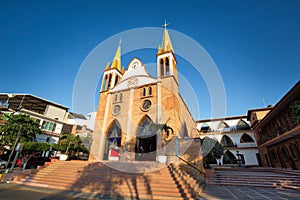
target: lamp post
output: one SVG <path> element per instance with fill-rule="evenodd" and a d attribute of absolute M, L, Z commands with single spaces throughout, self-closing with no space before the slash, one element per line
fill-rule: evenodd
<path fill-rule="evenodd" d="M 237 160 L 239 168 L 242 164 L 242 160 L 241 157 L 242 153 L 241 155 L 237 149 L 236 154 L 238 158 Z"/>

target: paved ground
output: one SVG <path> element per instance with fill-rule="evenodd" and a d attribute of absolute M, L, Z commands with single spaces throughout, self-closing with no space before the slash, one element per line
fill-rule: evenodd
<path fill-rule="evenodd" d="M 254 200 L 252 199 L 259 200 L 299 200 L 300 198 L 300 191 L 287 189 L 264 188 L 253 187 L 237 186 L 215 186 L 207 185 L 200 199 L 206 200 L 207 199 L 211 200 L 215 199 L 230 200 L 236 199 L 249 200 Z"/>
<path fill-rule="evenodd" d="M 274 200 L 296 200 L 300 199 L 300 191 L 292 190 L 283 190 L 268 188 L 243 187 L 241 186 L 212 186 L 208 185 L 203 193 L 199 199 L 204 200 L 226 199 L 230 200 L 237 199 L 248 200 L 252 199 L 259 200 L 267 200 L 265 199 Z M 0 183 L 0 200 L 40 200 L 68 200 L 72 199 L 76 200 L 93 199 L 116 199 L 127 200 L 132 198 L 111 197 L 110 198 L 99 195 L 86 194 L 69 191 L 65 191 L 43 188 L 32 187 L 23 185 L 10 184 L 4 183 Z"/>

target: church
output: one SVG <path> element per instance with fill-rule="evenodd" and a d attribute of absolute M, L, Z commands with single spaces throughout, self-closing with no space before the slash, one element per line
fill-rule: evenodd
<path fill-rule="evenodd" d="M 133 58 L 128 65 L 127 70 L 122 66 L 121 59 L 121 44 L 118 45 L 113 61 L 107 64 L 103 77 L 100 93 L 92 145 L 89 159 L 92 161 L 101 161 L 106 160 L 119 162 L 134 161 L 145 161 L 166 162 L 171 160 L 180 155 L 195 163 L 201 163 L 202 158 L 201 153 L 201 146 L 196 124 L 194 120 L 178 90 L 179 85 L 177 63 L 169 33 L 165 26 L 163 32 L 162 43 L 158 46 L 158 51 L 156 55 L 157 69 L 157 77 L 152 77 L 147 71 L 146 67 L 139 58 Z"/>

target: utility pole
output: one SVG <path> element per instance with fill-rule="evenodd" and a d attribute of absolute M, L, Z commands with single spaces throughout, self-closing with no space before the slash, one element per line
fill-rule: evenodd
<path fill-rule="evenodd" d="M 20 136 L 22 129 L 22 125 L 19 125 L 19 130 L 15 141 L 14 144 L 13 148 L 9 156 L 8 160 L 8 164 L 7 164 L 5 169 L 7 169 L 10 162 L 13 154 L 17 145 L 18 142 L 20 138 Z M 12 168 L 9 170 L 12 171 Z"/>
<path fill-rule="evenodd" d="M 13 154 L 15 151 L 18 141 L 19 141 L 22 129 L 22 125 L 20 123 L 18 133 L 15 141 L 14 144 L 13 148 L 9 156 L 7 164 L 5 168 L 5 172 L 8 168 L 8 164 L 9 165 L 12 158 Z M 16 95 L 12 94 L 8 94 L 8 98 L 6 102 L 7 109 L 9 110 L 9 99 L 14 97 Z M 17 111 L 21 110 L 21 106 L 23 101 L 25 97 L 25 95 L 24 95 L 22 100 L 17 109 L 18 110 L 13 110 L 13 113 L 17 112 Z M 14 166 L 14 162 L 12 166 L 12 168 L 8 171 L 12 171 Z M 13 119 L 9 117 L 9 116 L 7 117 L 11 119 Z"/>

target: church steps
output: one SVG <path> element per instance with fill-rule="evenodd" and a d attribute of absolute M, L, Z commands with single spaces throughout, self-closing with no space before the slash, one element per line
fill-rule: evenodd
<path fill-rule="evenodd" d="M 143 174 L 121 172 L 110 168 L 103 164 L 99 163 L 89 163 L 68 161 L 62 162 L 58 161 L 39 170 L 38 172 L 20 180 L 14 182 L 34 186 L 59 189 L 64 190 L 70 190 L 82 192 L 107 194 L 108 195 L 114 194 L 129 197 L 151 199 L 188 199 L 193 198 L 192 195 L 194 191 L 198 189 L 195 185 L 195 189 L 191 189 L 187 182 L 182 180 L 171 173 L 168 167 L 163 168 L 159 170 L 147 173 L 141 173 Z M 142 164 L 136 164 L 136 168 L 139 169 L 143 168 Z M 154 165 L 152 161 L 151 165 Z"/>
<path fill-rule="evenodd" d="M 141 179 L 129 180 L 125 178 L 123 179 L 114 179 L 106 178 L 108 179 L 100 178 L 95 178 L 97 179 L 91 178 L 87 178 L 89 179 L 83 178 L 60 178 L 56 176 L 54 177 L 31 177 L 24 179 L 21 180 L 26 181 L 31 181 L 42 182 L 40 181 L 57 182 L 61 181 L 64 182 L 73 182 L 75 181 L 79 183 L 82 182 L 105 182 L 103 181 L 112 182 L 116 181 L 123 182 L 127 182 L 132 183 L 132 182 L 137 184 L 144 183 L 148 181 L 149 182 L 151 181 L 152 184 L 162 184 L 162 185 L 170 183 L 170 181 L 174 181 L 172 179 L 164 180 L 158 179 L 154 180 L 156 179 L 149 180 L 151 179 Z M 168 187 L 167 185 L 166 187 Z"/>
<path fill-rule="evenodd" d="M 292 173 L 286 170 L 265 168 L 259 169 L 261 168 L 249 168 L 245 169 L 241 168 L 242 169 L 236 168 L 217 168 L 214 170 L 207 170 L 206 180 L 208 184 L 217 185 L 232 185 L 260 187 L 281 187 L 294 189 L 299 190 L 300 188 L 300 176 L 298 175 L 299 171 L 295 171 Z"/>
<path fill-rule="evenodd" d="M 141 188 L 138 186 L 137 192 L 134 187 L 130 188 L 126 187 L 120 187 L 112 189 L 110 184 L 104 185 L 100 185 L 103 187 L 85 187 L 84 185 L 80 186 L 72 186 L 61 184 L 52 185 L 48 183 L 23 182 L 22 185 L 23 184 L 40 187 L 51 188 L 63 190 L 70 190 L 74 191 L 87 193 L 102 194 L 107 194 L 114 195 L 117 193 L 121 194 L 123 196 L 137 197 L 141 198 L 158 199 L 188 199 L 193 197 L 189 194 L 184 195 L 178 192 L 177 188 L 163 188 L 160 186 L 159 188 L 151 187 L 151 191 L 150 192 L 148 188 Z"/>
<path fill-rule="evenodd" d="M 116 175 L 117 174 L 112 175 L 108 174 L 98 174 L 94 175 L 91 173 L 83 175 L 78 174 L 80 173 L 73 174 L 69 174 L 63 173 L 61 174 L 56 174 L 54 177 L 56 178 L 72 180 L 82 179 L 93 180 L 95 181 L 100 180 L 106 180 L 121 179 L 128 180 L 133 179 L 137 181 L 150 181 L 155 182 L 157 181 L 162 182 L 166 182 L 174 180 L 168 174 L 160 175 L 156 175 L 160 177 L 150 176 L 144 176 L 126 175 L 122 174 Z M 33 179 L 51 179 L 53 175 L 53 173 L 39 173 L 37 174 L 32 176 Z"/>
<path fill-rule="evenodd" d="M 61 164 L 57 166 L 58 165 L 53 166 L 53 165 L 46 168 L 41 169 L 40 171 L 46 171 L 44 172 L 53 171 L 62 170 L 66 173 L 68 173 L 70 171 L 74 172 L 74 170 L 77 170 L 79 173 L 84 170 L 86 174 L 87 173 L 90 172 L 94 173 L 96 171 L 99 173 L 103 173 L 112 172 L 120 174 L 124 174 L 125 173 L 121 171 L 117 171 L 116 169 L 109 168 L 108 166 L 101 164 L 103 165 L 99 165 L 91 166 L 88 164 L 87 164 L 80 166 L 68 166 L 66 169 L 62 162 Z M 160 169 L 159 168 L 159 173 L 163 174 L 164 173 L 168 172 L 167 168 L 165 167 Z M 147 174 L 156 173 L 155 171 L 153 172 L 147 172 Z M 131 173 L 134 174 L 136 173 Z"/>
<path fill-rule="evenodd" d="M 88 185 L 91 183 L 89 181 L 83 182 L 76 182 L 75 184 L 71 182 L 65 182 L 60 180 L 58 181 L 37 180 L 30 180 L 31 183 L 35 183 L 44 184 L 50 186 L 50 185 L 61 186 L 65 187 L 68 189 L 75 187 L 81 188 L 92 189 L 106 188 L 110 187 L 114 183 L 107 182 L 99 184 Z M 137 188 L 140 190 L 144 191 L 149 190 L 149 188 L 154 191 L 164 191 L 177 190 L 177 189 L 176 185 L 170 185 L 149 183 L 149 185 L 145 185 L 144 183 L 139 183 L 135 184 L 131 183 L 116 183 L 114 184 L 119 184 L 113 188 L 118 189 L 120 188 L 124 189 Z M 26 182 L 26 179 L 21 181 Z"/>
<path fill-rule="evenodd" d="M 188 191 L 188 193 L 190 193 L 197 197 L 198 196 L 201 194 L 206 185 L 206 184 L 202 178 L 201 176 L 197 176 L 197 178 L 192 177 L 189 173 L 185 172 L 190 170 L 183 171 L 185 170 L 181 169 L 178 165 L 171 164 L 170 166 L 169 164 L 169 170 L 171 174 L 171 175 L 180 185 L 185 187 Z"/>

